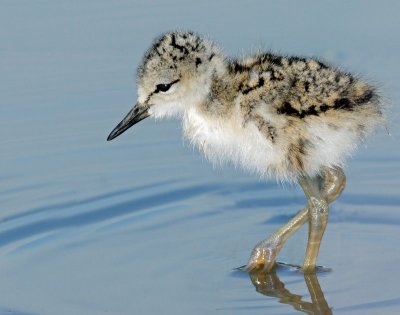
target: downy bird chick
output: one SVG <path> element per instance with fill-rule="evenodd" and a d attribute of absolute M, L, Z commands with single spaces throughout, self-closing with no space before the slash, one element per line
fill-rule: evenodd
<path fill-rule="evenodd" d="M 261 52 L 239 59 L 227 58 L 214 43 L 194 33 L 177 31 L 164 34 L 156 39 L 145 55 L 137 73 L 138 97 L 136 105 L 109 135 L 108 140 L 113 139 L 141 120 L 151 116 L 156 118 L 175 117 L 182 120 L 184 136 L 203 151 L 206 157 L 215 163 L 231 162 L 264 178 L 274 177 L 280 180 L 298 181 L 305 193 L 308 200 L 307 206 L 285 225 L 255 247 L 246 266 L 248 270 L 262 269 L 269 270 L 273 267 L 276 258 L 285 241 L 305 222 L 309 222 L 309 236 L 303 270 L 307 272 L 314 271 L 320 243 L 328 220 L 328 204 L 339 196 L 345 185 L 345 177 L 342 168 L 345 159 L 356 147 L 359 142 L 378 124 L 383 122 L 382 107 L 378 93 L 374 87 L 355 76 L 325 64 L 316 59 L 282 56 L 267 52 Z"/>

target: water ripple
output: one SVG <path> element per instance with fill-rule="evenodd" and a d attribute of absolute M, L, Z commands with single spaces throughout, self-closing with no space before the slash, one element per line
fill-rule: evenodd
<path fill-rule="evenodd" d="M 141 211 L 158 206 L 165 205 L 191 198 L 220 189 L 220 185 L 196 185 L 169 191 L 140 198 L 133 199 L 133 200 L 97 209 L 89 212 L 81 213 L 67 217 L 46 219 L 19 226 L 0 233 L 0 246 L 4 246 L 17 241 L 47 232 L 70 227 L 77 227 L 96 223 L 132 213 Z"/>

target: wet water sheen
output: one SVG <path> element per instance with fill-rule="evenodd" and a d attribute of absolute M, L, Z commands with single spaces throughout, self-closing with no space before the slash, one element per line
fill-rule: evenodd
<path fill-rule="evenodd" d="M 0 313 L 21 315 L 58 314 L 290 314 L 301 312 L 316 314 L 400 314 L 400 308 L 400 150 L 399 141 L 400 41 L 399 2 L 339 1 L 323 4 L 295 1 L 255 1 L 251 2 L 205 1 L 190 4 L 185 1 L 30 1 L 2 1 L 0 13 L 0 135 Z M 331 270 L 306 277 L 291 265 L 302 264 L 308 229 L 301 229 L 282 250 L 279 260 L 288 263 L 279 265 L 275 273 L 251 275 L 234 268 L 245 264 L 253 246 L 288 220 L 305 202 L 302 192 L 295 186 L 264 182 L 231 167 L 214 169 L 181 139 L 179 122 L 146 120 L 111 143 L 105 141 L 109 132 L 130 108 L 136 99 L 135 69 L 152 39 L 161 32 L 178 28 L 191 29 L 208 35 L 219 42 L 229 55 L 239 55 L 261 47 L 274 49 L 283 53 L 316 56 L 360 74 L 379 85 L 391 105 L 389 135 L 382 129 L 365 143 L 346 167 L 348 180 L 345 192 L 331 207 L 330 220 L 323 242 L 318 263 Z"/>

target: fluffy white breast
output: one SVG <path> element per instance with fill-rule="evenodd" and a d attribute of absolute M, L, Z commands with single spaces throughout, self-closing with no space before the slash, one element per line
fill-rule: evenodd
<path fill-rule="evenodd" d="M 228 162 L 264 177 L 268 176 L 275 169 L 274 164 L 278 163 L 281 156 L 279 153 L 267 139 L 261 135 L 257 128 L 253 125 L 249 124 L 243 127 L 239 117 L 230 117 L 227 119 L 211 119 L 203 115 L 194 108 L 185 113 L 183 120 L 184 136 L 189 139 L 192 144 L 199 148 L 212 163 L 219 165 Z"/>

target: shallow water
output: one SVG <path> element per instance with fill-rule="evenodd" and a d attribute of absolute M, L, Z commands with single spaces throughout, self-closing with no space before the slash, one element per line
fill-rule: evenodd
<path fill-rule="evenodd" d="M 0 171 L 0 313 L 25 315 L 55 314 L 293 314 L 301 310 L 324 314 L 398 314 L 400 310 L 400 253 L 398 249 L 400 230 L 400 179 L 399 120 L 400 78 L 399 3 L 395 1 L 376 2 L 355 1 L 308 6 L 305 2 L 266 2 L 238 3 L 205 1 L 190 5 L 181 0 L 166 2 L 110 1 L 71 1 L 60 3 L 44 1 L 2 1 L 0 13 L 0 96 L 1 138 Z M 288 54 L 315 55 L 359 73 L 378 84 L 391 105 L 391 138 L 381 129 L 363 145 L 347 166 L 348 183 L 342 197 L 333 204 L 318 263 L 333 270 L 317 274 L 318 278 L 307 278 L 290 266 L 280 266 L 275 275 L 260 275 L 255 278 L 233 268 L 244 265 L 254 244 L 283 224 L 304 204 L 304 197 L 297 187 L 266 183 L 231 167 L 215 170 L 182 140 L 178 123 L 174 121 L 157 122 L 146 120 L 110 144 L 105 141 L 108 134 L 135 101 L 135 68 L 153 38 L 161 32 L 178 28 L 191 29 L 210 35 L 232 56 L 262 47 L 272 48 Z M 306 232 L 304 227 L 285 246 L 278 260 L 293 264 L 301 264 L 305 250 Z"/>

